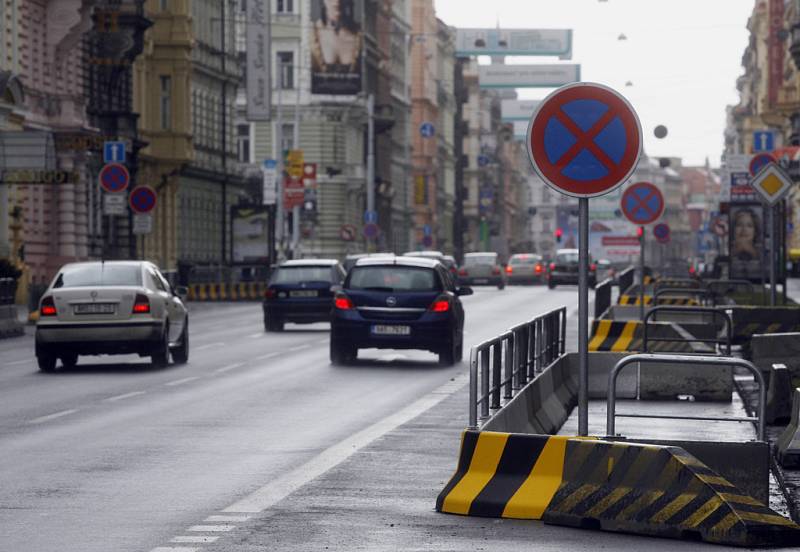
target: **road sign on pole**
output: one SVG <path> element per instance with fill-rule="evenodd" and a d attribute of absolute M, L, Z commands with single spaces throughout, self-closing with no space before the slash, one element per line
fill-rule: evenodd
<path fill-rule="evenodd" d="M 363 228 L 363 233 L 366 238 L 371 239 L 376 238 L 379 232 L 379 227 L 374 223 L 366 223 Z"/>
<path fill-rule="evenodd" d="M 648 225 L 660 218 L 664 210 L 664 199 L 660 190 L 655 186 L 648 182 L 639 182 L 628 187 L 622 195 L 621 206 L 623 213 L 630 222 L 639 225 Z"/>
<path fill-rule="evenodd" d="M 103 214 L 108 216 L 117 215 L 124 215 L 127 213 L 126 198 L 124 194 L 114 193 L 103 193 Z"/>
<path fill-rule="evenodd" d="M 138 213 L 133 216 L 133 225 L 132 230 L 133 234 L 138 235 L 148 234 L 152 232 L 152 215 L 149 213 Z"/>
<path fill-rule="evenodd" d="M 642 130 L 638 117 L 628 101 L 615 91 L 605 86 L 591 83 L 574 83 L 562 87 L 550 94 L 537 107 L 529 123 L 526 143 L 532 167 L 548 186 L 563 194 L 579 198 L 579 302 L 578 324 L 579 352 L 578 433 L 582 436 L 588 435 L 588 260 L 589 198 L 606 194 L 624 183 L 634 171 L 642 152 Z"/>
<path fill-rule="evenodd" d="M 767 165 L 771 163 L 775 163 L 776 159 L 771 153 L 761 153 L 754 156 L 751 160 L 749 164 L 749 171 L 751 176 L 754 177 Z"/>
<path fill-rule="evenodd" d="M 125 142 L 119 141 L 106 141 L 103 148 L 104 156 L 104 163 L 126 163 L 126 151 Z"/>
<path fill-rule="evenodd" d="M 124 165 L 117 163 L 110 163 L 103 166 L 99 174 L 98 178 L 100 186 L 107 192 L 112 193 L 122 192 L 128 187 L 130 180 L 130 175 L 127 169 Z"/>
<path fill-rule="evenodd" d="M 424 122 L 419 126 L 420 135 L 425 138 L 429 138 L 435 136 L 435 129 L 434 125 L 430 122 Z"/>
<path fill-rule="evenodd" d="M 129 204 L 132 211 L 136 213 L 143 214 L 149 213 L 151 211 L 155 208 L 157 201 L 157 195 L 154 189 L 145 185 L 141 185 L 132 190 L 129 196 Z"/>
<path fill-rule="evenodd" d="M 665 244 L 669 242 L 670 240 L 671 231 L 669 225 L 665 223 L 660 223 L 655 226 L 653 230 L 653 234 L 659 243 Z"/>
<path fill-rule="evenodd" d="M 378 220 L 378 216 L 376 211 L 369 211 L 369 210 L 364 212 L 364 223 L 367 224 L 377 224 Z"/>
<path fill-rule="evenodd" d="M 759 130 L 753 132 L 753 152 L 767 152 L 775 150 L 775 132 L 770 130 Z"/>
<path fill-rule="evenodd" d="M 340 237 L 343 241 L 350 242 L 355 240 L 357 235 L 357 230 L 355 226 L 349 224 L 345 224 L 340 227 L 339 233 Z"/>

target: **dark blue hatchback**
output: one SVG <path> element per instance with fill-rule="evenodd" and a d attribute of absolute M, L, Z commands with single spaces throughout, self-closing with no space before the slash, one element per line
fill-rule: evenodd
<path fill-rule="evenodd" d="M 334 291 L 340 287 L 344 279 L 345 272 L 338 260 L 320 259 L 307 259 L 283 262 L 270 278 L 266 291 L 263 306 L 265 331 L 282 331 L 285 322 L 304 323 L 326 322 L 330 320 Z"/>
<path fill-rule="evenodd" d="M 335 295 L 331 324 L 330 356 L 332 364 L 345 364 L 355 359 L 359 348 L 417 349 L 432 351 L 439 355 L 440 364 L 451 365 L 460 361 L 463 355 L 464 311 L 459 296 L 472 294 L 472 289 L 464 287 L 458 288 L 448 270 L 439 261 L 410 257 L 361 258 L 348 273 L 342 290 Z"/>

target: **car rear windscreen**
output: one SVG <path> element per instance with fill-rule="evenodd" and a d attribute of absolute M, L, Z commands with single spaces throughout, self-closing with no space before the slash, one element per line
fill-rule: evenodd
<path fill-rule="evenodd" d="M 484 255 L 466 256 L 464 264 L 467 266 L 484 265 L 492 265 L 496 264 L 497 255 L 491 254 Z"/>
<path fill-rule="evenodd" d="M 509 260 L 511 265 L 534 265 L 541 261 L 541 257 L 534 255 L 530 255 L 522 257 L 513 257 Z"/>
<path fill-rule="evenodd" d="M 137 265 L 117 265 L 100 263 L 88 265 L 71 267 L 64 270 L 58 275 L 53 287 L 55 288 L 107 286 L 142 286 L 141 267 Z"/>
<path fill-rule="evenodd" d="M 435 273 L 432 269 L 424 268 L 396 266 L 368 266 L 358 267 L 353 268 L 347 288 L 357 290 L 368 290 L 392 292 L 412 292 L 439 291 L 440 289 Z"/>
<path fill-rule="evenodd" d="M 578 263 L 579 259 L 579 256 L 577 252 L 573 253 L 561 253 L 556 256 L 556 262 L 561 263 Z"/>
<path fill-rule="evenodd" d="M 293 267 L 280 267 L 270 280 L 270 284 L 292 284 L 306 282 L 332 282 L 332 271 L 330 266 L 295 266 Z"/>

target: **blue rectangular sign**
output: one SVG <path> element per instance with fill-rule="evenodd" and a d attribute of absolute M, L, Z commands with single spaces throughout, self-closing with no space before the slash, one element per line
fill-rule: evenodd
<path fill-rule="evenodd" d="M 377 212 L 375 211 L 365 211 L 364 214 L 364 223 L 367 224 L 376 224 L 378 220 Z"/>
<path fill-rule="evenodd" d="M 753 153 L 764 152 L 769 152 L 775 150 L 775 132 L 770 130 L 759 130 L 753 132 Z"/>
<path fill-rule="evenodd" d="M 126 163 L 126 154 L 125 143 L 121 141 L 106 141 L 104 144 L 104 163 Z"/>

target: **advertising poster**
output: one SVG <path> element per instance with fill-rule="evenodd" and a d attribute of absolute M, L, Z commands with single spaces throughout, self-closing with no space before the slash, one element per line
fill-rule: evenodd
<path fill-rule="evenodd" d="M 250 0 L 247 5 L 246 43 L 246 76 L 247 120 L 252 121 L 270 121 L 271 88 L 270 71 L 271 44 L 269 3 L 265 0 Z"/>
<path fill-rule="evenodd" d="M 272 226 L 269 214 L 269 209 L 265 206 L 236 206 L 231 209 L 232 238 L 233 242 L 232 248 L 233 262 L 240 263 L 269 262 L 270 230 Z"/>
<path fill-rule="evenodd" d="M 762 276 L 763 248 L 765 241 L 763 218 L 763 210 L 760 204 L 753 204 L 745 205 L 730 205 L 730 278 L 737 279 L 760 280 Z"/>
<path fill-rule="evenodd" d="M 480 28 L 466 28 L 456 30 L 456 56 L 490 55 L 547 56 L 557 56 L 563 59 L 570 59 L 572 55 L 572 30 L 566 29 L 516 29 Z"/>
<path fill-rule="evenodd" d="M 354 95 L 362 91 L 362 52 L 363 44 L 362 21 L 362 2 L 357 0 L 311 0 L 311 19 L 312 23 L 311 44 L 311 88 L 313 94 L 340 95 Z"/>

